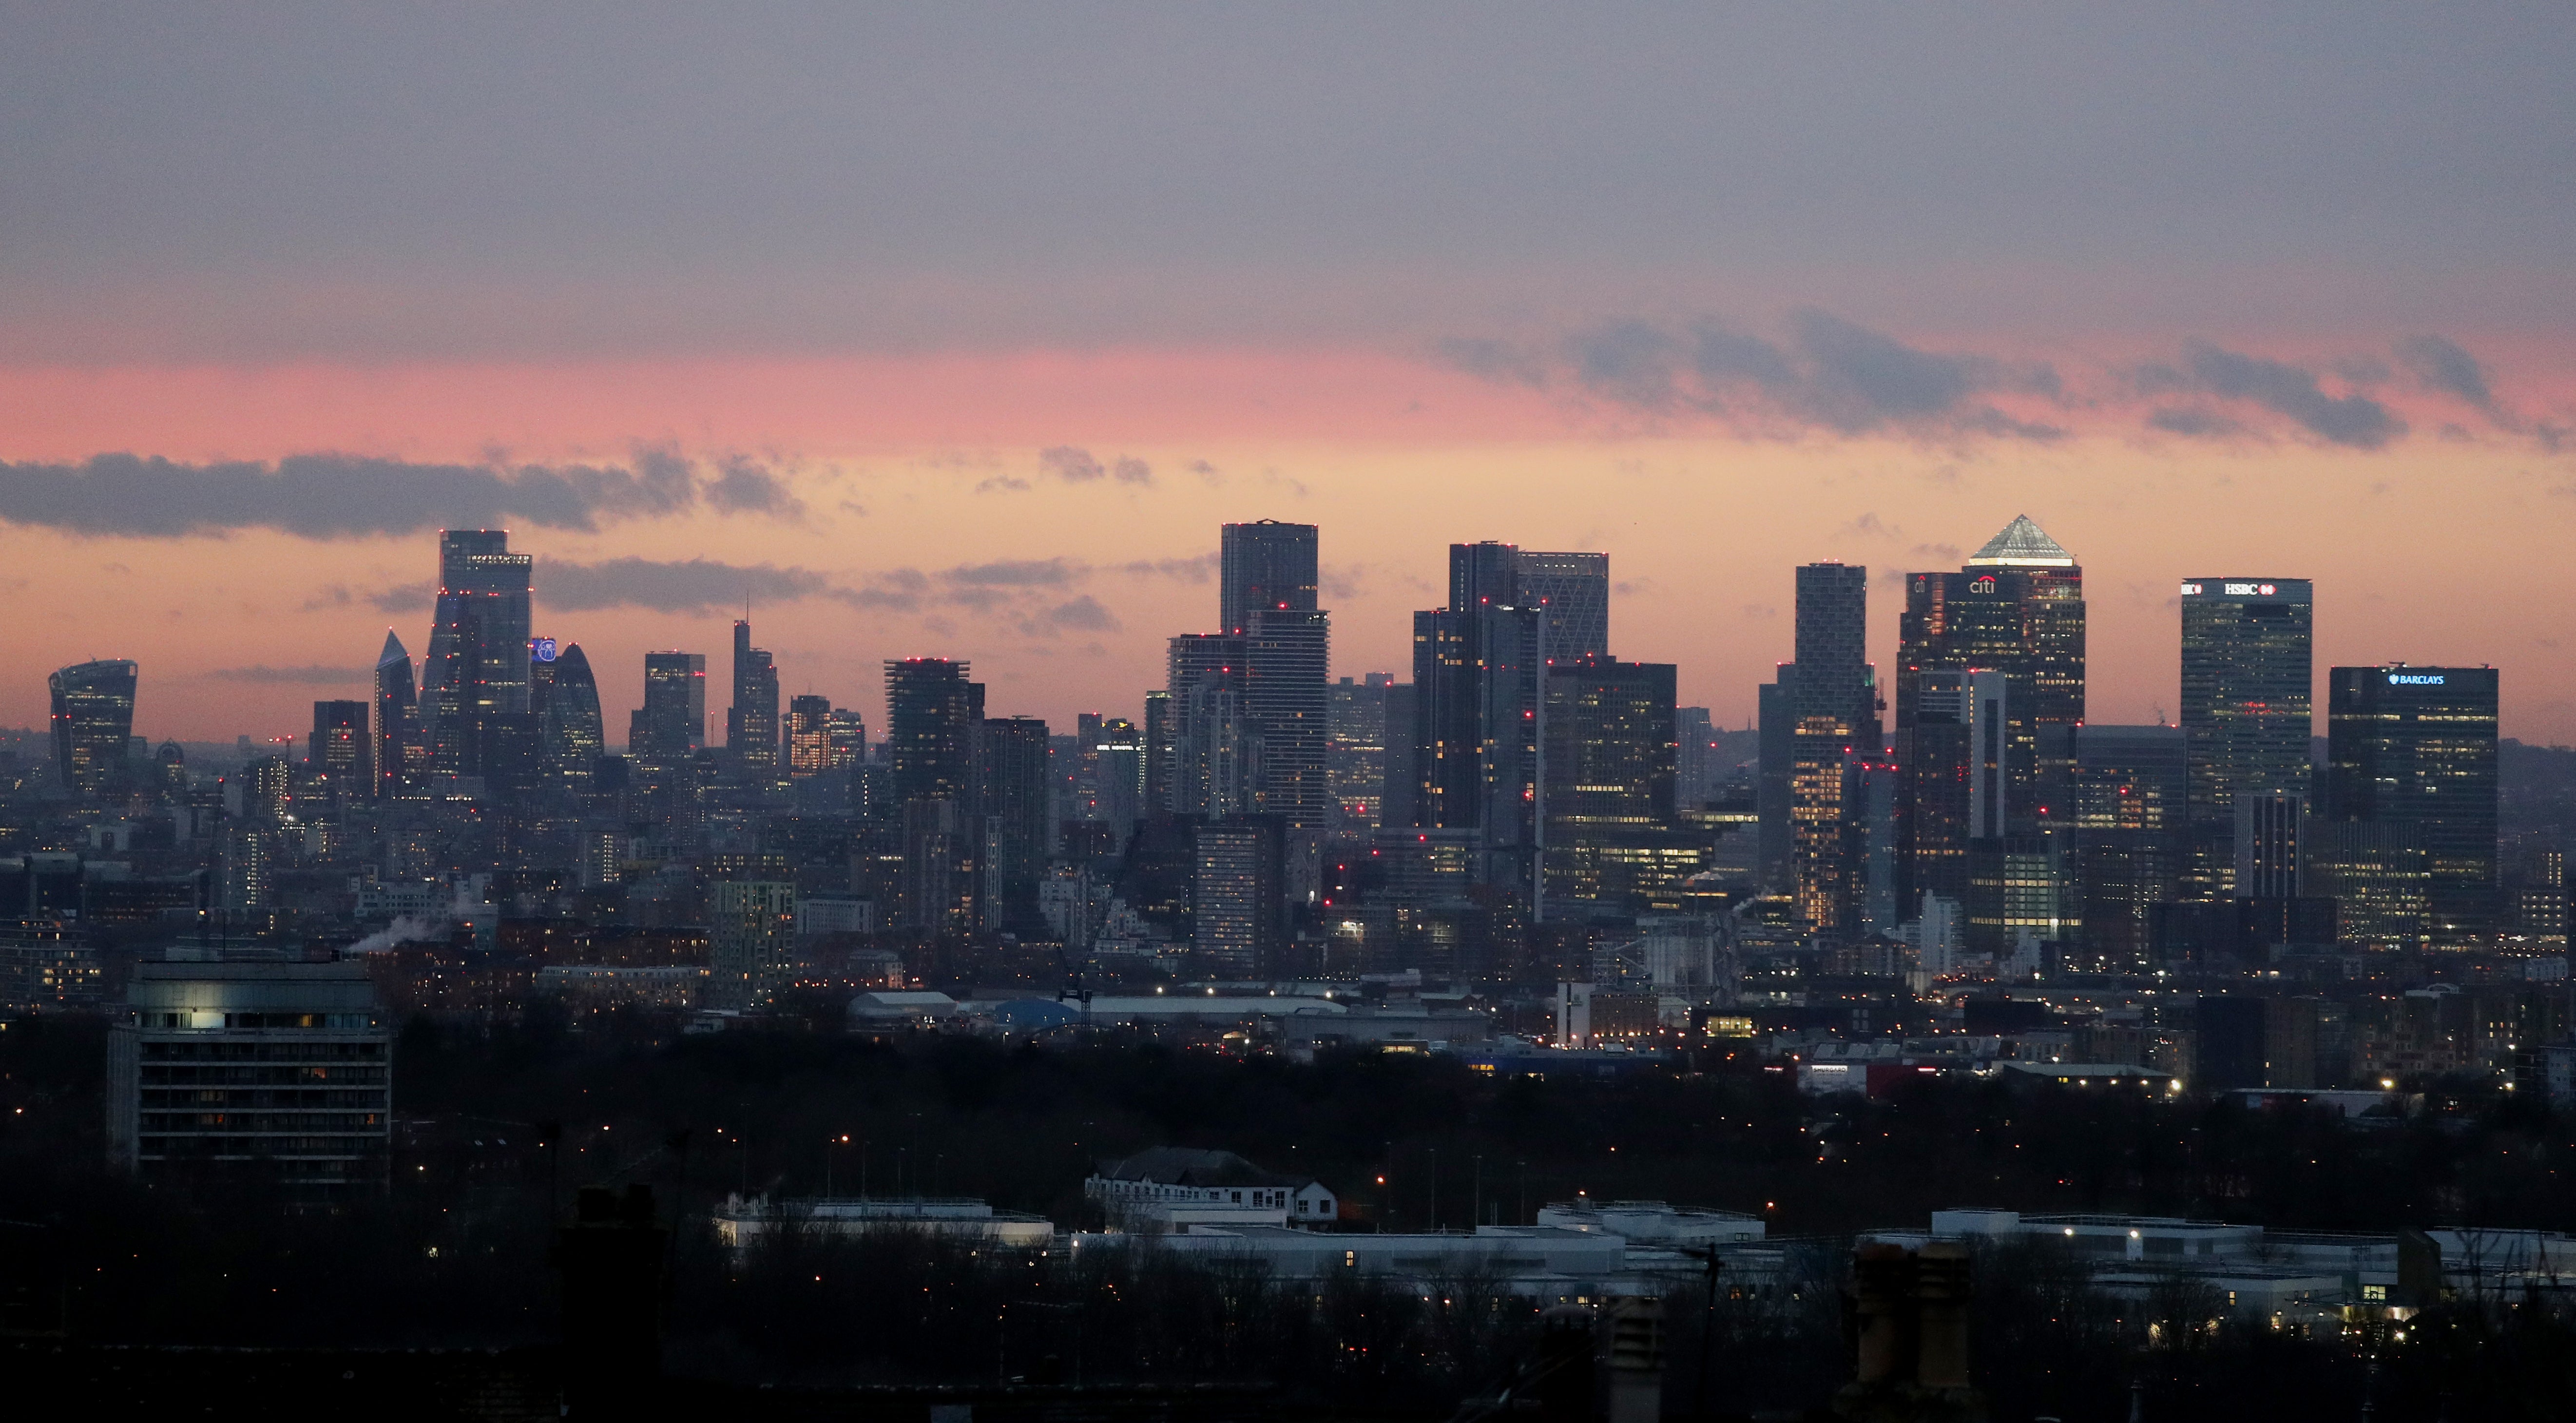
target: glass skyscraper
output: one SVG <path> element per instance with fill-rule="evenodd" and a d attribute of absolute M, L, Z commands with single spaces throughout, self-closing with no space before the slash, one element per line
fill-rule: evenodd
<path fill-rule="evenodd" d="M 508 552 L 506 530 L 445 530 L 441 535 L 439 592 L 421 694 L 434 771 L 451 775 L 480 774 L 481 718 L 487 714 L 524 712 L 529 708 L 532 558 Z"/>
<path fill-rule="evenodd" d="M 2397 827 L 2428 857 L 2427 897 L 2436 935 L 2477 933 L 2491 922 L 2497 885 L 2499 672 L 2492 668 L 2425 667 L 2391 664 L 2377 667 L 2341 667 L 2330 669 L 2327 815 L 2331 820 Z"/>
<path fill-rule="evenodd" d="M 379 799 L 391 799 L 415 792 L 424 757 L 412 660 L 396 634 L 389 628 L 374 674 L 376 764 Z"/>
<path fill-rule="evenodd" d="M 1558 664 L 1585 657 L 1609 657 L 1609 593 L 1608 554 L 1599 552 L 1555 552 L 1523 550 L 1516 557 L 1520 599 L 1543 608 L 1546 622 L 1546 657 Z"/>
<path fill-rule="evenodd" d="M 726 720 L 726 749 L 745 772 L 766 772 L 775 769 L 778 756 L 780 687 L 772 653 L 751 646 L 751 626 L 747 618 L 734 623 L 732 655 L 732 694 Z"/>
<path fill-rule="evenodd" d="M 2086 617 L 2081 570 L 2072 556 L 2026 516 L 2020 516 L 1977 551 L 1960 572 L 1909 574 L 1896 673 L 1896 756 L 1901 765 L 1913 766 L 1918 759 L 1911 744 L 1919 714 L 1917 694 L 1928 672 L 1941 669 L 1997 671 L 2007 682 L 2003 752 L 2006 771 L 2002 826 L 1986 834 L 2036 834 L 2043 820 L 2067 820 L 2074 730 L 2085 718 Z M 1900 859 L 1914 859 L 1913 796 L 1924 782 L 1910 773 L 1898 807 Z"/>
<path fill-rule="evenodd" d="M 1850 916 L 1852 883 L 1843 801 L 1845 753 L 1873 755 L 1879 751 L 1877 720 L 1865 648 L 1867 568 L 1829 562 L 1801 566 L 1796 572 L 1795 666 L 1798 670 L 1791 694 L 1789 797 L 1791 878 L 1800 924 L 1811 929 L 1839 927 Z"/>
<path fill-rule="evenodd" d="M 116 778 L 128 758 L 139 672 L 138 664 L 130 660 L 98 660 L 61 668 L 49 677 L 53 747 L 57 771 L 63 785 L 78 794 L 99 794 Z"/>
<path fill-rule="evenodd" d="M 2181 722 L 2187 766 L 2187 894 L 2198 900 L 2224 899 L 2236 892 L 2234 839 L 2239 799 L 2308 794 L 2313 723 L 2313 592 L 2307 579 L 2192 578 L 2181 583 Z"/>

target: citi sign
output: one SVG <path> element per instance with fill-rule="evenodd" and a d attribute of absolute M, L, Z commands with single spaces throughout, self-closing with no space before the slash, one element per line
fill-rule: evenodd
<path fill-rule="evenodd" d="M 2259 596 L 2266 597 L 2277 595 L 2277 585 L 2271 583 L 2227 582 L 2222 584 L 2222 596 L 2239 597 Z M 2206 585 L 2198 582 L 2185 582 L 2180 585 L 2181 594 L 2185 596 L 2200 596 L 2206 592 Z"/>
<path fill-rule="evenodd" d="M 2445 676 L 2440 674 L 2403 673 L 2392 672 L 2386 675 L 2389 685 L 2437 686 L 2445 685 Z"/>

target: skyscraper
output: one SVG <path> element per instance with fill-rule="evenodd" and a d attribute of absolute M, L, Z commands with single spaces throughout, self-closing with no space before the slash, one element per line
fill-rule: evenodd
<path fill-rule="evenodd" d="M 1184 634 L 1170 639 L 1167 664 L 1168 714 L 1171 719 L 1170 761 L 1166 774 L 1169 813 L 1195 818 L 1225 818 L 1249 810 L 1248 761 L 1252 751 L 1247 713 L 1247 638 L 1225 634 Z"/>
<path fill-rule="evenodd" d="M 2429 876 L 2426 896 L 2436 934 L 2455 936 L 2483 931 L 2492 921 L 2497 879 L 2499 674 L 2492 668 L 2424 667 L 2396 663 L 2378 667 L 2337 667 L 2329 672 L 2328 818 L 2396 827 L 2427 855 Z"/>
<path fill-rule="evenodd" d="M 2234 891 L 2236 804 L 2240 798 L 2309 793 L 2313 665 L 2313 595 L 2307 579 L 2193 578 L 2181 583 L 2181 724 L 2186 745 L 2189 862 L 2186 889 L 2196 900 L 2224 899 Z"/>
<path fill-rule="evenodd" d="M 1670 664 L 1630 663 L 1599 656 L 1555 661 L 1547 670 L 1544 761 L 1544 886 L 1552 913 L 1586 902 L 1617 910 L 1632 910 L 1705 866 L 1696 838 L 1674 834 L 1676 668 Z"/>
<path fill-rule="evenodd" d="M 1792 784 L 1795 755 L 1796 706 L 1795 702 L 1796 664 L 1783 662 L 1776 667 L 1774 681 L 1757 686 L 1757 882 L 1766 893 L 1788 892 L 1792 887 Z"/>
<path fill-rule="evenodd" d="M 362 700 L 320 700 L 313 703 L 313 726 L 308 738 L 307 761 L 310 770 L 327 776 L 341 794 L 364 798 L 371 794 L 375 778 L 369 703 Z"/>
<path fill-rule="evenodd" d="M 1541 743 L 1545 696 L 1544 613 L 1519 601 L 1516 547 L 1487 542 L 1450 546 L 1450 606 L 1415 614 L 1414 678 L 1416 787 L 1416 825 L 1478 832 L 1475 881 L 1508 890 L 1526 904 L 1539 904 L 1542 821 Z"/>
<path fill-rule="evenodd" d="M 1244 638 L 1246 676 L 1243 685 L 1244 730 L 1251 743 L 1246 769 L 1248 808 L 1294 829 L 1320 829 L 1330 823 L 1333 802 L 1329 778 L 1329 614 L 1319 610 L 1254 609 L 1249 613 Z"/>
<path fill-rule="evenodd" d="M 1585 657 L 1608 658 L 1610 595 L 1607 553 L 1596 552 L 1551 552 L 1523 550 L 1516 556 L 1516 575 L 1520 599 L 1543 609 L 1546 623 L 1545 656 L 1553 663 Z"/>
<path fill-rule="evenodd" d="M 416 791 L 425 751 L 421 738 L 413 668 L 410 656 L 394 632 L 389 628 L 375 671 L 375 727 L 378 798 L 391 799 Z"/>
<path fill-rule="evenodd" d="M 983 825 L 979 864 L 983 878 L 978 901 L 985 929 L 1036 931 L 1040 925 L 1036 890 L 1051 850 L 1048 784 L 1049 739 L 1047 722 L 1033 716 L 984 719 L 978 740 L 980 803 Z"/>
<path fill-rule="evenodd" d="M 2009 791 L 2010 678 L 2000 671 L 1935 668 L 1921 672 L 1914 690 L 1914 714 L 1897 797 L 1897 892 L 1901 914 L 1912 915 L 1926 893 L 1964 904 L 1969 885 L 1969 853 L 1973 841 L 2004 835 Z"/>
<path fill-rule="evenodd" d="M 592 788 L 595 767 L 605 748 L 603 714 L 594 672 L 578 643 L 563 644 L 555 657 L 543 731 L 550 774 L 574 794 L 587 794 Z"/>
<path fill-rule="evenodd" d="M 57 773 L 63 785 L 78 794 L 99 794 L 119 775 L 128 757 L 139 674 L 138 664 L 129 660 L 98 660 L 63 668 L 50 675 L 51 727 Z"/>
<path fill-rule="evenodd" d="M 1243 634 L 1250 632 L 1252 614 L 1257 611 L 1314 612 L 1318 606 L 1318 531 L 1315 525 L 1264 520 L 1248 523 L 1231 523 L 1221 526 L 1220 633 Z"/>
<path fill-rule="evenodd" d="M 1388 691 L 1393 681 L 1392 674 L 1373 672 L 1358 680 L 1344 676 L 1330 687 L 1329 715 L 1330 733 L 1327 774 L 1333 796 L 1336 823 L 1353 828 L 1371 828 L 1379 824 L 1387 767 Z"/>
<path fill-rule="evenodd" d="M 705 745 L 705 655 L 671 651 L 646 653 L 644 706 L 634 713 L 630 729 L 629 754 L 640 762 L 665 764 L 680 762 Z"/>
<path fill-rule="evenodd" d="M 1916 716 L 1916 691 L 1925 673 L 1937 669 L 1994 670 L 2006 678 L 2004 744 L 2007 790 L 1998 835 L 2036 833 L 2043 819 L 2066 819 L 2065 788 L 2073 757 L 2071 731 L 2084 720 L 2085 614 L 2080 566 L 2026 516 L 2019 516 L 1972 556 L 1961 573 L 1910 573 L 1896 676 L 1896 756 L 1902 766 L 1916 762 L 1910 743 Z M 1912 806 L 1899 799 L 1900 858 L 1910 858 Z M 1920 777 L 1908 776 L 1906 796 L 1922 785 Z"/>
<path fill-rule="evenodd" d="M 1828 561 L 1799 567 L 1796 576 L 1796 680 L 1792 698 L 1790 813 L 1792 879 L 1800 924 L 1812 929 L 1838 927 L 1851 917 L 1853 886 L 1842 795 L 1847 751 L 1872 756 L 1880 749 L 1865 647 L 1867 569 Z"/>
<path fill-rule="evenodd" d="M 1317 607 L 1318 531 L 1314 525 L 1262 521 L 1221 526 L 1220 637 L 1240 640 L 1240 649 L 1210 654 L 1236 669 L 1240 744 L 1230 753 L 1242 775 L 1239 809 L 1280 817 L 1290 827 L 1322 827 L 1331 817 L 1332 797 L 1327 774 L 1328 722 L 1329 615 Z M 1176 679 L 1168 685 L 1183 716 L 1182 736 L 1191 735 L 1184 685 Z M 1204 761 L 1215 749 L 1200 745 L 1191 753 Z M 1198 814 L 1235 813 L 1201 809 Z"/>
<path fill-rule="evenodd" d="M 2084 944 L 2090 965 L 2105 972 L 2142 972 L 2151 954 L 2151 913 L 2155 905 L 2171 899 L 2183 875 L 2187 753 L 2182 729 L 2164 726 L 2085 725 L 2078 730 L 2070 799 Z"/>
<path fill-rule="evenodd" d="M 806 694 L 793 697 L 788 706 L 786 741 L 788 752 L 788 768 L 792 777 L 805 778 L 822 773 L 832 765 L 829 738 L 832 707 L 828 697 Z"/>
<path fill-rule="evenodd" d="M 1191 966 L 1195 972 L 1214 978 L 1248 979 L 1274 971 L 1279 940 L 1283 937 L 1282 849 L 1275 824 L 1237 819 L 1204 823 L 1193 833 L 1190 895 L 1192 914 Z"/>
<path fill-rule="evenodd" d="M 902 826 L 903 923 L 914 928 L 964 931 L 980 923 L 978 857 L 983 845 L 979 750 L 983 731 L 984 687 L 967 679 L 969 664 L 958 660 L 918 658 L 886 662 L 891 810 Z"/>
<path fill-rule="evenodd" d="M 476 719 L 487 713 L 527 711 L 531 625 L 530 556 L 508 552 L 506 530 L 446 530 L 441 535 L 439 591 L 422 695 L 434 770 L 445 775 L 477 775 L 481 735 Z"/>
<path fill-rule="evenodd" d="M 746 773 L 761 774 L 775 770 L 778 752 L 780 688 L 772 653 L 752 647 L 750 622 L 745 618 L 733 624 L 732 699 L 727 714 L 726 750 Z"/>

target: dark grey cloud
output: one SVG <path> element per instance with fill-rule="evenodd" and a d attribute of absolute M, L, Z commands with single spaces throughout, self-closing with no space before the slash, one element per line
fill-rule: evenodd
<path fill-rule="evenodd" d="M 423 580 L 417 582 L 397 585 L 366 595 L 368 601 L 378 610 L 390 613 L 410 613 L 428 610 L 434 606 L 436 590 L 434 582 Z"/>
<path fill-rule="evenodd" d="M 1971 435 L 2032 440 L 2059 439 L 2063 429 L 2009 415 L 1986 398 L 2007 393 L 2058 401 L 2063 393 L 2058 373 L 2044 362 L 2015 364 L 1981 354 L 1928 351 L 1822 310 L 1804 309 L 1791 313 L 1783 339 L 1774 341 L 1707 318 L 1676 327 L 1639 319 L 1621 319 L 1577 332 L 1548 353 L 1487 338 L 1449 340 L 1434 346 L 1436 359 L 1489 380 L 1540 387 L 1566 384 L 1585 396 L 1645 412 L 1696 411 L 1779 420 L 1848 435 L 1891 429 L 1926 435 Z"/>
<path fill-rule="evenodd" d="M 793 601 L 833 592 L 835 586 L 824 575 L 800 568 L 733 564 L 711 560 L 659 561 L 627 557 L 590 564 L 540 558 L 534 566 L 534 595 L 541 608 L 578 611 L 633 605 L 667 613 L 701 614 L 741 606 L 746 598 L 758 604 Z"/>
<path fill-rule="evenodd" d="M 974 565 L 965 565 L 945 570 L 940 576 L 955 583 L 971 585 L 1023 587 L 1042 586 L 1061 586 L 1084 577 L 1088 571 L 1084 566 L 1061 557 L 1040 560 L 1006 560 Z"/>
<path fill-rule="evenodd" d="M 2162 432 L 2198 438 L 2226 438 L 2246 433 L 2241 422 L 2202 408 L 2194 407 L 2160 407 L 2150 412 L 2144 421 L 2148 427 Z"/>
<path fill-rule="evenodd" d="M 2482 361 L 2454 342 L 2437 335 L 2426 334 L 2405 338 L 2394 345 L 2397 357 L 2426 388 L 2448 394 L 2489 412 L 2497 410 L 2489 370 Z"/>
<path fill-rule="evenodd" d="M 1043 623 L 1051 629 L 1108 632 L 1119 631 L 1123 625 L 1105 607 L 1090 595 L 1084 594 L 1049 608 L 1043 615 Z"/>
<path fill-rule="evenodd" d="M 1040 450 L 1039 459 L 1040 470 L 1071 483 L 1088 483 L 1108 479 L 1130 484 L 1152 484 L 1152 472 L 1148 461 L 1122 455 L 1104 463 L 1087 449 L 1075 446 L 1056 446 Z M 1005 487 L 1026 488 L 1025 484 L 1011 479 Z"/>
<path fill-rule="evenodd" d="M 214 679 L 249 684 L 276 685 L 299 685 L 325 687 L 365 684 L 372 679 L 368 669 L 315 665 L 277 667 L 261 664 L 216 669 L 206 675 Z"/>
<path fill-rule="evenodd" d="M 433 464 L 339 454 L 300 454 L 274 462 L 185 463 L 121 453 L 100 454 L 78 464 L 0 461 L 0 521 L 97 537 L 180 538 L 262 529 L 322 540 L 415 534 L 440 528 L 519 525 L 587 532 L 618 522 L 681 515 L 704 503 L 723 512 L 758 512 L 788 518 L 802 511 L 774 472 L 747 462 L 727 461 L 711 475 L 675 452 L 647 449 L 626 464 Z"/>
<path fill-rule="evenodd" d="M 2327 442 L 2362 449 L 2380 449 L 2407 432 L 2408 424 L 2387 405 L 2357 390 L 2338 397 L 2325 394 L 2316 372 L 2288 362 L 2231 351 L 2203 340 L 2186 345 L 2183 369 L 2159 368 L 2147 384 L 2193 390 L 2219 398 L 2242 400 L 2284 416 Z"/>

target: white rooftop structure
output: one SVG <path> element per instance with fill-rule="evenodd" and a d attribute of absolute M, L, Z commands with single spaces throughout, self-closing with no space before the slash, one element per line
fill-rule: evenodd
<path fill-rule="evenodd" d="M 1694 1246 L 1757 1241 L 1765 1237 L 1765 1222 L 1752 1214 L 1706 1209 L 1675 1207 L 1663 1201 L 1617 1201 L 1602 1203 L 1577 1200 L 1548 1203 L 1536 1216 L 1540 1226 L 1611 1235 L 1636 1245 Z"/>
<path fill-rule="evenodd" d="M 2069 552 L 2052 539 L 2027 515 L 2018 516 L 1966 561 L 1966 567 L 2075 567 L 2075 560 Z"/>
<path fill-rule="evenodd" d="M 1055 1234 L 1051 1222 L 1036 1215 L 996 1211 L 984 1200 L 967 1198 L 871 1197 L 786 1200 L 730 1195 L 714 1216 L 719 1242 L 730 1248 L 748 1248 L 773 1232 L 786 1231 L 840 1237 L 902 1232 L 969 1238 L 1004 1247 L 1031 1249 L 1046 1247 Z"/>

